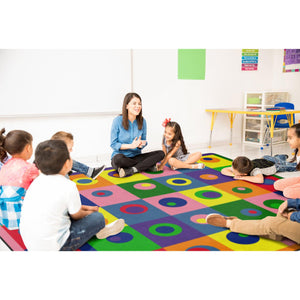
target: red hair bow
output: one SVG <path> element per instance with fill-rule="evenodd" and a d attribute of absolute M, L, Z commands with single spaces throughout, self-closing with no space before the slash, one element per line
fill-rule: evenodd
<path fill-rule="evenodd" d="M 164 122 L 162 124 L 163 127 L 167 127 L 166 126 L 171 120 L 171 118 L 167 119 L 167 117 Z"/>

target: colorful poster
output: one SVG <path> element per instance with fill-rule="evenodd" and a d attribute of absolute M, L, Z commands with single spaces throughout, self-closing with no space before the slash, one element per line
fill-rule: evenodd
<path fill-rule="evenodd" d="M 284 55 L 283 68 L 283 72 L 299 72 L 300 70 L 300 49 L 284 49 Z"/>
<path fill-rule="evenodd" d="M 258 68 L 258 49 L 242 49 L 242 66 L 241 70 L 244 71 L 256 71 Z"/>
<path fill-rule="evenodd" d="M 204 49 L 179 49 L 178 52 L 178 79 L 188 79 L 205 80 L 206 60 L 206 50 Z"/>

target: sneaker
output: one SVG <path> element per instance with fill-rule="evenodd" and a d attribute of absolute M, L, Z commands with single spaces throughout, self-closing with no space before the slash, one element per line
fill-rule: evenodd
<path fill-rule="evenodd" d="M 146 170 L 148 172 L 157 172 L 158 171 L 157 166 L 158 165 L 155 165 Z"/>
<path fill-rule="evenodd" d="M 207 215 L 206 219 L 206 223 L 211 225 L 219 227 L 223 227 L 227 228 L 226 223 L 227 220 L 230 220 L 237 219 L 237 217 L 225 217 L 221 215 L 213 213 L 208 215 Z"/>
<path fill-rule="evenodd" d="M 92 173 L 91 177 L 93 180 L 97 178 L 102 172 L 105 168 L 105 165 L 102 165 L 102 166 L 98 168 L 94 168 L 93 172 Z"/>
<path fill-rule="evenodd" d="M 117 219 L 117 220 L 107 225 L 95 235 L 99 239 L 104 239 L 110 236 L 115 235 L 116 235 L 122 231 L 125 225 L 125 223 L 124 219 Z"/>
<path fill-rule="evenodd" d="M 119 177 L 122 178 L 126 176 L 130 176 L 134 174 L 134 172 L 132 168 L 120 168 L 118 169 Z"/>
<path fill-rule="evenodd" d="M 204 169 L 205 167 L 206 166 L 202 163 L 198 163 L 198 169 Z"/>

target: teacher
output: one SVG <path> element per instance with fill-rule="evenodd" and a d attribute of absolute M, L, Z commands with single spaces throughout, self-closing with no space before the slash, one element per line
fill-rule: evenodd
<path fill-rule="evenodd" d="M 146 120 L 142 117 L 142 101 L 140 96 L 135 93 L 129 93 L 125 95 L 123 103 L 122 114 L 116 117 L 113 121 L 111 132 L 111 147 L 113 150 L 111 163 L 113 168 L 118 172 L 120 177 L 130 176 L 136 173 L 146 171 L 157 171 L 156 164 L 162 160 L 165 155 L 163 151 L 159 150 L 141 154 L 142 150 L 147 144 L 146 138 L 147 130 Z"/>

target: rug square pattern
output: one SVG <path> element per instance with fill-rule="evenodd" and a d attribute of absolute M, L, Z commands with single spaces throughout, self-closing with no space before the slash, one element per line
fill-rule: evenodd
<path fill-rule="evenodd" d="M 222 215 L 222 213 L 210 207 L 200 209 L 176 215 L 174 217 L 193 228 L 207 236 L 214 233 L 226 230 L 226 228 L 223 228 L 210 225 L 206 223 L 206 219 L 207 215 L 216 213 Z"/>
<path fill-rule="evenodd" d="M 171 170 L 168 166 L 164 166 L 163 170 L 162 171 L 152 172 L 144 172 L 140 173 L 142 174 L 149 178 L 158 178 L 166 176 L 181 174 L 181 172 L 175 170 Z"/>
<path fill-rule="evenodd" d="M 112 185 L 112 182 L 109 181 L 104 178 L 99 176 L 98 178 L 94 179 L 92 179 L 82 174 L 75 174 L 77 175 L 72 175 L 71 174 L 70 179 L 75 182 L 79 191 L 87 189 L 91 189 L 101 187 Z"/>
<path fill-rule="evenodd" d="M 190 240 L 204 235 L 199 232 L 191 227 L 183 223 L 177 219 L 173 217 L 169 216 L 164 218 L 156 219 L 146 222 L 132 225 L 133 228 L 148 238 L 162 247 L 168 246 Z"/>
<path fill-rule="evenodd" d="M 212 168 L 214 169 L 222 167 L 220 168 L 222 168 L 231 166 L 232 162 L 232 160 L 224 157 L 223 156 L 212 153 L 207 153 L 209 154 L 204 155 L 200 158 L 200 162 L 205 164 L 206 167 Z"/>
<path fill-rule="evenodd" d="M 208 185 L 214 185 L 220 183 L 231 181 L 232 181 L 232 178 L 224 175 L 219 172 L 219 171 L 209 168 L 205 168 L 201 170 L 193 171 L 189 170 L 189 172 L 185 172 L 185 175 L 187 175 L 198 180 L 207 184 Z"/>
<path fill-rule="evenodd" d="M 162 248 L 157 244 L 149 239 L 144 235 L 140 233 L 132 227 L 126 226 L 121 233 L 107 238 L 102 240 L 100 240 L 95 237 L 91 239 L 88 243 L 91 247 L 98 251 L 151 251 L 156 250 Z"/>
<path fill-rule="evenodd" d="M 229 248 L 235 251 L 275 251 L 282 250 L 287 247 L 284 243 L 277 241 L 270 240 L 268 239 L 253 235 L 249 235 L 237 233 L 232 232 L 228 230 L 224 231 L 220 232 L 210 235 L 210 239 L 211 238 L 215 240 Z"/>
<path fill-rule="evenodd" d="M 152 179 L 148 178 L 147 180 L 137 181 L 119 184 L 120 187 L 125 190 L 135 195 L 140 198 L 146 198 L 158 195 L 167 194 L 174 192 L 176 191 Z"/>
<path fill-rule="evenodd" d="M 232 202 L 240 199 L 240 198 L 215 187 L 216 186 L 204 186 L 206 187 L 202 187 L 183 191 L 179 192 L 209 207 L 221 204 Z"/>
<path fill-rule="evenodd" d="M 269 194 L 265 194 L 245 199 L 249 202 L 261 207 L 274 213 L 275 214 L 277 214 L 278 209 L 280 205 L 284 202 L 286 198 L 277 194 L 278 193 L 267 193 Z"/>
<path fill-rule="evenodd" d="M 240 180 L 234 180 L 214 185 L 214 187 L 236 196 L 240 198 L 240 199 L 244 199 L 267 193 L 269 193 L 269 191 L 262 188 L 252 183 L 246 181 Z"/>
<path fill-rule="evenodd" d="M 98 178 L 103 178 L 110 182 L 112 184 L 116 184 L 116 185 L 124 183 L 142 180 L 143 180 L 150 178 L 141 173 L 137 173 L 132 175 L 133 176 L 125 176 L 124 178 L 120 178 L 118 173 L 112 168 L 106 168 L 100 175 Z"/>
<path fill-rule="evenodd" d="M 120 178 L 117 172 L 111 168 L 107 168 L 94 180 L 81 174 L 74 174 L 69 177 L 77 184 L 82 204 L 87 205 L 98 206 L 105 219 L 106 225 L 120 218 L 125 219 L 125 226 L 122 232 L 116 235 L 100 240 L 95 237 L 82 246 L 78 251 L 291 251 L 300 250 L 300 245 L 286 238 L 281 241 L 274 241 L 256 236 L 250 236 L 231 232 L 226 228 L 212 226 L 206 223 L 205 219 L 209 213 L 217 213 L 226 216 L 236 216 L 242 219 L 261 219 L 267 216 L 274 216 L 280 203 L 286 199 L 281 192 L 274 190 L 273 183 L 280 178 L 276 176 L 267 176 L 263 184 L 256 184 L 234 179 L 223 175 L 219 172 L 223 168 L 231 165 L 232 160 L 217 154 L 207 153 L 199 161 L 205 164 L 205 169 L 185 169 L 173 171 L 165 165 L 163 172 L 145 172 L 128 177 Z M 13 250 L 22 251 L 26 249 L 18 230 L 10 230 L 0 225 L 0 238 Z"/>
<path fill-rule="evenodd" d="M 217 211 L 218 211 L 226 216 L 235 216 L 239 218 L 240 219 L 245 220 L 262 219 L 268 216 L 275 216 L 276 214 L 270 211 L 251 203 L 242 199 L 233 202 L 232 201 L 230 206 L 225 204 L 218 205 L 211 207 Z"/>
<path fill-rule="evenodd" d="M 131 225 L 151 220 L 158 218 L 162 218 L 168 216 L 168 214 L 157 208 L 153 206 L 144 200 L 139 199 L 139 200 L 132 201 L 124 203 L 120 203 L 104 207 L 106 211 L 118 218 L 122 218 L 125 220 L 126 224 Z"/>
<path fill-rule="evenodd" d="M 165 247 L 163 248 L 167 251 L 233 251 L 233 250 L 213 239 L 208 236 L 204 236 L 199 238 L 198 238 L 184 242 L 177 244 Z"/>
<path fill-rule="evenodd" d="M 174 193 L 166 194 L 152 197 L 146 198 L 144 200 L 152 205 L 165 212 L 169 215 L 174 215 L 196 210 L 201 208 L 206 207 L 206 206 L 199 202 L 195 201 L 192 199 L 180 193 L 176 192 Z"/>
<path fill-rule="evenodd" d="M 97 188 L 85 190 L 81 191 L 81 195 L 82 195 L 89 199 L 97 205 L 101 207 L 106 207 L 104 206 L 120 203 L 122 203 L 139 199 L 139 198 L 131 193 L 128 192 L 117 185 L 111 185 L 109 186 L 99 187 Z"/>
<path fill-rule="evenodd" d="M 184 190 L 191 189 L 203 186 L 207 186 L 208 184 L 198 180 L 185 174 L 181 174 L 177 175 L 174 175 L 157 178 L 153 179 L 156 181 L 176 191 L 180 191 Z"/>

